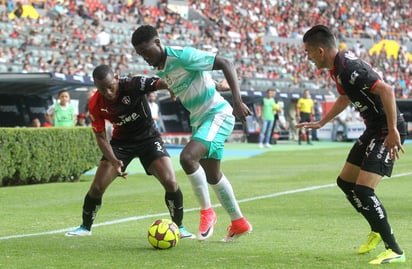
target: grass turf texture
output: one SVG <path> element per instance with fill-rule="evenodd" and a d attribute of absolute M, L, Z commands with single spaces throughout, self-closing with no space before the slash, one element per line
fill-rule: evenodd
<path fill-rule="evenodd" d="M 385 249 L 381 243 L 372 253 L 362 255 L 356 254 L 357 247 L 366 240 L 369 229 L 367 223 L 349 204 L 340 190 L 334 184 L 351 144 L 345 143 L 315 142 L 315 146 L 300 146 L 290 143 L 281 143 L 248 158 L 245 154 L 235 154 L 238 150 L 256 152 L 257 144 L 230 144 L 226 146 L 227 152 L 233 151 L 222 164 L 222 169 L 231 181 L 242 210 L 254 227 L 253 233 L 232 243 L 221 243 L 230 220 L 221 207 L 216 208 L 218 219 L 213 237 L 205 242 L 185 239 L 180 241 L 178 246 L 169 250 L 154 250 L 147 241 L 147 230 L 154 219 L 168 216 L 163 200 L 163 190 L 158 182 L 142 173 L 138 166 L 130 168 L 137 171 L 126 180 L 118 179 L 108 188 L 103 200 L 103 205 L 97 216 L 92 237 L 69 238 L 64 236 L 64 231 L 80 224 L 82 203 L 93 175 L 84 175 L 78 183 L 62 183 L 0 188 L 0 268 L 208 268 L 323 268 L 372 268 L 367 263 Z M 377 193 L 387 209 L 390 221 L 400 244 L 406 252 L 407 262 L 403 264 L 385 265 L 384 268 L 412 268 L 412 231 L 409 227 L 411 219 L 410 214 L 412 175 L 412 144 L 405 144 L 406 154 L 402 154 L 394 169 L 393 178 L 383 180 L 377 188 Z M 179 168 L 177 176 L 184 195 L 186 212 L 184 222 L 187 229 L 196 233 L 199 219 L 198 206 L 186 177 Z M 218 205 L 214 192 L 210 190 L 213 203 Z M 173 156 L 173 160 L 177 163 L 177 156 Z"/>

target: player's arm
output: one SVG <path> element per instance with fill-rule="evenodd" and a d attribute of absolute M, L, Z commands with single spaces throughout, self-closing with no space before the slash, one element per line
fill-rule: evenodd
<path fill-rule="evenodd" d="M 305 122 L 297 124 L 296 127 L 299 128 L 303 127 L 308 128 L 313 128 L 317 129 L 320 128 L 333 119 L 345 109 L 350 103 L 350 101 L 347 95 L 340 95 L 337 99 L 334 104 L 330 110 L 320 121 L 310 122 Z"/>
<path fill-rule="evenodd" d="M 391 158 L 399 158 L 398 149 L 404 152 L 404 148 L 402 146 L 400 137 L 399 133 L 397 129 L 397 112 L 395 95 L 391 86 L 387 84 L 380 80 L 373 89 L 373 93 L 379 96 L 383 105 L 386 115 L 387 122 L 388 134 L 385 140 L 384 144 L 388 150 L 390 150 L 391 154 Z"/>
<path fill-rule="evenodd" d="M 249 109 L 246 104 L 244 104 L 241 98 L 240 89 L 238 78 L 234 64 L 228 59 L 224 57 L 217 55 L 214 62 L 213 70 L 222 70 L 222 71 L 229 86 L 232 94 L 233 106 L 233 115 L 239 118 L 242 122 L 246 122 L 246 116 L 251 115 L 251 111 Z"/>
<path fill-rule="evenodd" d="M 172 90 L 170 89 L 168 85 L 163 79 L 159 78 L 156 84 L 156 90 L 160 90 L 164 89 L 168 90 L 169 93 L 172 100 L 175 101 L 176 101 L 176 97 Z"/>
<path fill-rule="evenodd" d="M 100 132 L 95 132 L 95 135 L 97 143 L 99 147 L 99 148 L 105 157 L 106 157 L 116 170 L 119 176 L 126 178 L 127 174 L 127 172 L 122 172 L 123 162 L 116 157 L 109 142 L 108 141 L 106 135 L 106 131 L 102 131 Z"/>
<path fill-rule="evenodd" d="M 91 121 L 92 129 L 95 135 L 96 140 L 99 148 L 102 153 L 115 168 L 119 176 L 126 177 L 128 173 L 122 171 L 123 164 L 121 160 L 118 160 L 114 153 L 110 144 L 106 136 L 105 119 L 101 116 L 99 112 L 100 108 L 97 97 L 90 100 L 88 108 Z"/>
<path fill-rule="evenodd" d="M 340 95 L 337 99 L 334 104 L 330 110 L 319 122 L 322 128 L 325 124 L 333 119 L 343 111 L 351 102 L 347 95 Z"/>

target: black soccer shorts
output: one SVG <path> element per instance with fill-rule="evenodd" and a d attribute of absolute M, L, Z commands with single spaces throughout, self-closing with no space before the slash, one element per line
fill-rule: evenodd
<path fill-rule="evenodd" d="M 367 129 L 359 138 L 350 151 L 346 160 L 349 163 L 359 166 L 362 170 L 378 174 L 382 176 L 386 176 L 390 177 L 393 169 L 394 161 L 389 158 L 389 150 L 384 147 L 384 141 L 387 133 L 387 129 L 379 129 L 375 130 Z M 407 135 L 407 127 L 405 122 L 403 121 L 398 122 L 398 130 L 400 134 L 401 142 L 403 144 Z"/>
<path fill-rule="evenodd" d="M 164 156 L 171 157 L 167 151 L 161 138 L 160 137 L 152 139 L 139 143 L 132 143 L 128 142 L 126 143 L 122 143 L 116 142 L 111 145 L 114 153 L 117 158 L 122 161 L 124 165 L 121 171 L 125 171 L 127 167 L 134 158 L 139 158 L 141 163 L 144 168 L 147 175 L 151 175 L 147 170 L 150 165 L 154 160 Z M 107 160 L 107 158 L 103 156 L 101 160 Z"/>

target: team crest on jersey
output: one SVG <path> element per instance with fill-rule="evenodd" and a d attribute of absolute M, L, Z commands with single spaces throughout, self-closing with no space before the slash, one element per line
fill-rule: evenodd
<path fill-rule="evenodd" d="M 122 103 L 126 105 L 130 105 L 131 104 L 131 100 L 130 96 L 124 96 L 122 99 Z"/>
<path fill-rule="evenodd" d="M 354 83 L 355 85 L 356 80 L 359 76 L 359 74 L 356 70 L 352 72 L 350 78 L 349 83 L 353 85 Z"/>

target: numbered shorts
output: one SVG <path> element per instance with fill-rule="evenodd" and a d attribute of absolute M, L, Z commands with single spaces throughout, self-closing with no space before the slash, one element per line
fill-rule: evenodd
<path fill-rule="evenodd" d="M 359 138 L 353 146 L 348 156 L 346 161 L 357 166 L 361 167 L 361 170 L 370 172 L 384 176 L 390 177 L 393 169 L 394 161 L 389 158 L 390 154 L 384 145 L 384 141 L 388 130 L 384 128 L 381 129 L 373 130 L 367 128 L 363 134 Z M 402 145 L 407 135 L 407 127 L 405 121 L 400 121 L 398 124 L 398 130 L 400 135 Z"/>
<path fill-rule="evenodd" d="M 170 157 L 167 151 L 161 138 L 160 137 L 152 139 L 139 143 L 122 143 L 116 142 L 111 145 L 114 153 L 117 158 L 122 161 L 124 165 L 122 169 L 124 172 L 127 167 L 134 158 L 139 158 L 141 163 L 144 168 L 147 175 L 151 175 L 147 170 L 151 163 L 155 160 L 161 157 Z M 102 160 L 107 160 L 103 155 Z"/>

